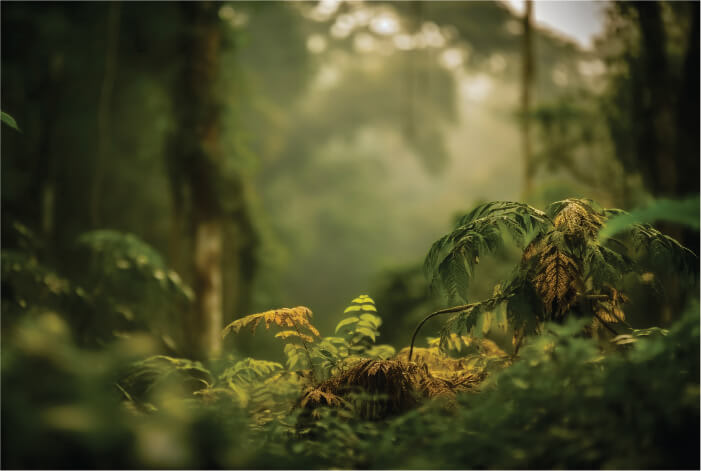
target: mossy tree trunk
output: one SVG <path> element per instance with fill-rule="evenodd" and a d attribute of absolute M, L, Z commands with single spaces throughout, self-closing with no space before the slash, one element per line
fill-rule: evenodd
<path fill-rule="evenodd" d="M 218 95 L 217 83 L 221 38 L 220 21 L 217 14 L 217 5 L 209 2 L 179 3 L 184 18 L 183 29 L 180 35 L 181 65 L 175 84 L 174 97 L 176 124 L 169 160 L 173 190 L 174 222 L 171 254 L 178 258 L 182 253 L 181 228 L 185 231 L 192 243 L 189 260 L 185 265 L 191 269 L 195 300 L 192 316 L 186 324 L 192 355 L 202 358 L 217 357 L 221 351 L 222 307 L 222 277 L 223 209 L 217 189 L 222 157 L 220 143 L 222 101 Z"/>

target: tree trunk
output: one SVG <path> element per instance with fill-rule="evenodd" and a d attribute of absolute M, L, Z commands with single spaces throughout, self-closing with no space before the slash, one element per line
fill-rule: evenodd
<path fill-rule="evenodd" d="M 676 194 L 677 174 L 674 156 L 675 129 L 674 116 L 668 77 L 668 61 L 666 50 L 667 41 L 663 25 L 661 7 L 658 2 L 633 2 L 638 15 L 641 34 L 642 65 L 648 86 L 642 91 L 643 95 L 639 97 L 644 109 L 643 128 L 638 150 L 641 156 L 647 160 L 652 171 L 652 190 L 655 195 L 672 197 Z"/>
<path fill-rule="evenodd" d="M 533 186 L 534 168 L 532 160 L 532 151 L 530 129 L 530 120 L 531 92 L 534 74 L 533 46 L 532 39 L 532 20 L 533 4 L 532 0 L 526 0 L 523 21 L 522 68 L 522 85 L 521 104 L 522 120 L 521 124 L 522 144 L 522 153 L 524 165 L 524 194 L 527 199 L 531 195 Z"/>
<path fill-rule="evenodd" d="M 109 6 L 107 21 L 106 48 L 104 56 L 105 64 L 100 94 L 97 117 L 98 132 L 97 141 L 97 151 L 95 155 L 95 169 L 91 191 L 90 212 L 91 226 L 97 229 L 100 225 L 100 212 L 101 190 L 105 172 L 105 162 L 108 158 L 110 150 L 111 108 L 111 101 L 115 80 L 118 51 L 120 20 L 120 2 L 111 2 Z"/>
<path fill-rule="evenodd" d="M 183 60 L 175 91 L 175 111 L 177 127 L 169 160 L 174 196 L 175 232 L 186 213 L 186 225 L 192 241 L 192 278 L 195 295 L 194 311 L 187 326 L 193 355 L 202 358 L 217 357 L 221 351 L 222 307 L 222 210 L 217 188 L 221 155 L 219 144 L 221 104 L 216 93 L 221 35 L 216 3 L 206 2 L 179 3 L 186 23 L 179 39 Z M 179 234 L 174 234 L 174 241 L 179 240 Z M 175 249 L 180 249 L 180 244 L 175 243 Z"/>

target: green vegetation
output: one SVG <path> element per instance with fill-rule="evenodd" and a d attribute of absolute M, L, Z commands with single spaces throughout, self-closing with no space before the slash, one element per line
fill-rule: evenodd
<path fill-rule="evenodd" d="M 526 2 L 521 12 L 517 2 L 358 2 L 323 0 L 316 2 L 124 2 L 64 3 L 0 2 L 2 29 L 1 195 L 0 466 L 9 469 L 659 469 L 699 468 L 699 146 L 699 2 Z M 588 41 L 563 26 L 568 15 L 598 30 Z M 553 7 L 563 21 L 543 22 L 540 15 Z"/>
<path fill-rule="evenodd" d="M 90 249 L 93 284 L 88 289 L 18 256 L 6 254 L 2 266 L 18 274 L 9 285 L 18 306 L 3 303 L 3 314 L 19 311 L 6 328 L 2 360 L 3 382 L 10 385 L 3 400 L 3 435 L 10 452 L 2 454 L 4 467 L 46 467 L 71 461 L 71 466 L 230 468 L 388 467 L 479 468 L 663 467 L 686 468 L 698 465 L 699 377 L 699 307 L 693 301 L 671 329 L 627 329 L 625 334 L 592 336 L 592 322 L 625 324 L 622 305 L 626 298 L 614 283 L 635 266 L 627 254 L 596 244 L 597 233 L 610 210 L 601 210 L 591 201 L 569 200 L 552 204 L 546 214 L 522 203 L 487 203 L 460 218 L 457 229 L 434 245 L 427 258 L 427 266 L 436 266 L 440 248 L 449 249 L 443 260 L 465 253 L 470 261 L 497 248 L 502 233 L 512 233 L 526 248 L 514 279 L 491 300 L 447 310 L 456 313 L 441 333 L 407 362 L 408 348 L 396 353 L 392 346 L 375 344 L 383 321 L 373 299 L 364 294 L 352 300 L 332 336 L 321 336 L 307 307 L 277 309 L 240 318 L 223 329 L 222 336 L 275 327 L 287 360 L 285 364 L 227 353 L 220 359 L 201 362 L 159 354 L 158 336 L 114 330 L 116 336 L 99 347 L 77 344 L 69 322 L 72 305 L 54 299 L 80 290 L 83 299 L 122 299 L 132 306 L 153 307 L 140 292 L 158 292 L 167 298 L 188 297 L 188 290 L 172 272 L 166 274 L 158 254 L 137 239 L 107 231 L 82 235 L 76 245 Z M 629 229 L 643 258 L 652 248 L 665 251 L 665 263 L 693 255 L 687 249 L 648 226 L 631 225 Z M 475 315 L 495 316 L 499 301 L 507 303 L 506 321 L 521 349 L 510 355 L 482 335 L 492 330 L 476 325 Z M 20 279 L 55 294 L 26 304 Z M 143 290 L 126 299 L 121 283 L 137 279 Z M 133 329 L 148 330 L 134 313 L 128 318 Z M 439 278 L 464 293 L 462 282 L 448 276 Z M 42 454 L 35 453 L 32 441 L 46 440 Z M 103 315 L 102 322 L 116 328 L 123 324 Z M 556 268 L 536 266 L 552 262 Z M 573 292 L 587 285 L 591 291 Z"/>
<path fill-rule="evenodd" d="M 545 213 L 523 203 L 498 202 L 481 205 L 459 219 L 454 230 L 433 244 L 425 262 L 426 270 L 435 282 L 440 282 L 451 299 L 459 295 L 467 302 L 466 292 L 476 264 L 482 257 L 499 249 L 508 234 L 523 251 L 521 261 L 511 278 L 494 288 L 495 296 L 490 299 L 445 310 L 441 313 L 456 312 L 442 333 L 446 340 L 452 331 L 472 331 L 480 315 L 491 316 L 499 303 L 506 303 L 507 319 L 515 332 L 517 349 L 522 336 L 537 333 L 545 321 L 561 321 L 570 313 L 588 318 L 594 328 L 606 328 L 615 333 L 609 323 L 625 323 L 625 314 L 621 306 L 628 300 L 623 294 L 624 276 L 630 273 L 648 277 L 677 273 L 686 278 L 695 277 L 698 260 L 694 253 L 652 227 L 618 219 L 624 215 L 621 210 L 600 208 L 595 202 L 579 199 L 570 199 L 551 203 Z M 613 222 L 618 231 L 626 229 L 626 242 L 608 237 L 605 244 L 599 243 L 599 232 L 610 215 L 617 215 Z"/>

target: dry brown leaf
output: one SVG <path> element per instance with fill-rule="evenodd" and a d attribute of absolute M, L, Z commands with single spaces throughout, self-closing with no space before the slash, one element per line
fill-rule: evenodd
<path fill-rule="evenodd" d="M 555 318 L 561 318 L 570 308 L 576 299 L 581 282 L 578 266 L 574 260 L 553 246 L 551 249 L 541 255 L 536 275 L 533 280 L 534 286 L 546 309 L 546 313 Z"/>
<path fill-rule="evenodd" d="M 603 223 L 603 218 L 599 215 L 589 210 L 576 201 L 571 201 L 553 218 L 553 223 L 558 230 L 569 235 L 579 235 L 583 234 L 589 237 L 595 237 Z"/>

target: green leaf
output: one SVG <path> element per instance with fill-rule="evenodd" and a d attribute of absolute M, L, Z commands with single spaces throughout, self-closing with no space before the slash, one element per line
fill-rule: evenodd
<path fill-rule="evenodd" d="M 359 333 L 371 338 L 374 342 L 376 338 L 376 334 L 377 335 L 375 331 L 367 327 L 359 327 L 356 329 L 356 333 Z"/>
<path fill-rule="evenodd" d="M 345 319 L 344 319 L 337 324 L 335 331 L 335 333 L 337 333 L 342 329 L 353 324 L 357 323 L 360 319 L 356 316 L 352 316 Z"/>
<path fill-rule="evenodd" d="M 12 116 L 5 112 L 0 111 L 0 117 L 1 121 L 10 127 L 16 130 L 21 132 L 21 131 L 16 122 L 16 121 Z"/>
<path fill-rule="evenodd" d="M 348 306 L 344 311 L 344 313 L 346 313 L 354 311 L 360 311 L 362 308 L 362 306 L 358 305 L 350 305 L 352 306 Z"/>
<path fill-rule="evenodd" d="M 357 297 L 350 302 L 358 304 L 369 303 L 374 303 L 373 299 L 367 295 L 359 295 L 361 296 Z"/>
<path fill-rule="evenodd" d="M 319 349 L 319 353 L 320 353 L 325 357 L 331 360 L 335 360 L 336 359 L 336 355 L 325 349 Z"/>
<path fill-rule="evenodd" d="M 644 208 L 637 209 L 628 213 L 622 212 L 610 218 L 602 228 L 599 233 L 598 237 L 600 242 L 607 239 L 620 232 L 636 224 L 645 224 L 652 223 L 656 221 L 667 221 L 682 224 L 697 230 L 699 229 L 699 195 L 682 200 L 660 199 L 654 201 Z"/>
<path fill-rule="evenodd" d="M 378 316 L 371 314 L 364 313 L 366 314 L 360 314 L 360 320 L 364 321 L 371 324 L 376 327 L 379 327 L 382 323 L 382 319 Z"/>

